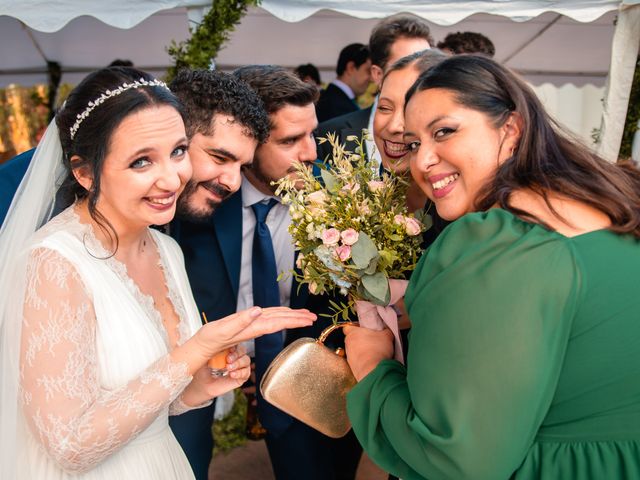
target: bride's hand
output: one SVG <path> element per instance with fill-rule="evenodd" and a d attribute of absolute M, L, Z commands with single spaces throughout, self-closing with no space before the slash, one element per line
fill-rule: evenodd
<path fill-rule="evenodd" d="M 316 320 L 316 315 L 305 309 L 294 310 L 287 307 L 271 307 L 267 308 L 253 307 L 228 316 L 222 319 L 207 323 L 199 330 L 194 337 L 204 352 L 210 357 L 216 353 L 237 344 L 266 334 L 280 331 L 285 329 L 309 326 Z"/>
<path fill-rule="evenodd" d="M 221 395 L 227 392 L 239 387 L 246 382 L 250 375 L 250 359 L 243 344 L 236 347 L 231 347 L 226 359 L 226 369 L 229 373 L 223 377 L 216 377 L 212 376 L 209 367 L 205 365 L 195 372 L 192 381 L 183 394 L 183 402 L 191 406 L 199 405 L 210 399 Z"/>

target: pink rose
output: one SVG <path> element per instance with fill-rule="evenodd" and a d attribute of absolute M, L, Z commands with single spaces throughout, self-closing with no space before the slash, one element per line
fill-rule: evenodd
<path fill-rule="evenodd" d="M 402 215 L 398 214 L 394 216 L 394 223 L 398 224 L 399 225 L 404 225 L 406 221 L 406 218 Z"/>
<path fill-rule="evenodd" d="M 354 182 L 355 183 L 348 183 L 343 186 L 341 190 L 344 192 L 350 192 L 354 194 L 360 189 L 360 185 L 359 184 Z"/>
<path fill-rule="evenodd" d="M 307 195 L 307 199 L 309 203 L 316 205 L 324 205 L 324 204 L 326 200 L 326 196 L 325 194 L 322 190 L 318 190 Z"/>
<path fill-rule="evenodd" d="M 372 180 L 368 182 L 368 186 L 370 190 L 370 191 L 375 192 L 381 190 L 385 185 L 386 184 L 382 181 L 378 180 Z"/>
<path fill-rule="evenodd" d="M 419 234 L 421 231 L 421 226 L 419 222 L 414 218 L 410 217 L 406 217 L 405 226 L 406 233 L 411 236 L 415 236 Z"/>
<path fill-rule="evenodd" d="M 313 216 L 317 218 L 323 216 L 326 212 L 324 208 L 318 204 L 312 204 L 312 205 L 308 207 L 308 212 Z"/>
<path fill-rule="evenodd" d="M 349 259 L 351 255 L 351 247 L 348 245 L 342 245 L 337 247 L 336 246 L 335 252 L 336 256 L 343 262 Z"/>
<path fill-rule="evenodd" d="M 324 245 L 329 246 L 336 245 L 340 239 L 340 233 L 337 229 L 333 228 L 329 228 L 322 232 L 322 240 Z"/>
<path fill-rule="evenodd" d="M 350 228 L 341 232 L 340 236 L 344 245 L 350 246 L 354 244 L 358 241 L 359 235 L 357 231 L 352 228 Z"/>

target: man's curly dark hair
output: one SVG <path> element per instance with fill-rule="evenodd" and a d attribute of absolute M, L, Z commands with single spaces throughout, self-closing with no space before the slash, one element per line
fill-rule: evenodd
<path fill-rule="evenodd" d="M 245 134 L 258 140 L 260 144 L 265 142 L 269 136 L 270 128 L 269 117 L 260 98 L 248 84 L 232 75 L 219 71 L 197 70 L 182 69 L 177 75 L 169 86 L 171 90 L 178 98 L 185 108 L 185 126 L 189 138 L 198 133 L 209 136 L 213 134 L 213 117 L 217 114 L 227 115 L 234 118 L 237 123 L 244 127 Z"/>
<path fill-rule="evenodd" d="M 453 54 L 462 54 L 466 53 L 473 54 L 482 54 L 492 58 L 495 54 L 495 49 L 494 45 L 490 39 L 482 34 L 475 32 L 466 32 L 460 32 L 450 33 L 446 35 L 445 39 L 437 44 L 437 48 L 445 51 L 449 51 Z"/>

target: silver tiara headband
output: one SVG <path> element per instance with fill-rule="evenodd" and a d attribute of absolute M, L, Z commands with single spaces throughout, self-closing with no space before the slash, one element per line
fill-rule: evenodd
<path fill-rule="evenodd" d="M 70 129 L 70 138 L 73 140 L 81 124 L 91 113 L 94 109 L 103 103 L 108 99 L 116 96 L 130 89 L 134 88 L 136 89 L 143 86 L 149 86 L 147 87 L 158 86 L 163 87 L 169 90 L 166 84 L 162 81 L 155 79 L 150 81 L 140 78 L 140 79 L 131 83 L 126 82 L 114 90 L 108 90 L 99 97 L 94 100 L 89 102 L 87 108 L 81 113 L 77 115 L 77 120 Z"/>

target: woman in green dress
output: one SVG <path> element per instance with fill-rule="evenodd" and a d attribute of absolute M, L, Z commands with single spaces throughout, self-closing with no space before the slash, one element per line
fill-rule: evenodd
<path fill-rule="evenodd" d="M 529 87 L 508 69 L 487 58 L 463 55 L 449 58 L 420 77 L 407 94 L 404 140 L 410 152 L 411 173 L 445 220 L 454 220 L 422 257 L 412 277 L 405 298 L 412 327 L 407 368 L 393 360 L 392 334 L 353 327 L 347 329 L 346 354 L 358 383 L 348 395 L 348 410 L 354 429 L 366 452 L 379 466 L 403 479 L 640 479 L 640 296 L 638 290 L 640 271 L 640 175 L 631 167 L 609 164 L 566 135 L 551 120 Z"/>

